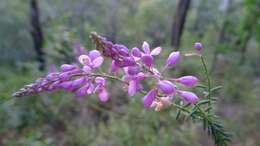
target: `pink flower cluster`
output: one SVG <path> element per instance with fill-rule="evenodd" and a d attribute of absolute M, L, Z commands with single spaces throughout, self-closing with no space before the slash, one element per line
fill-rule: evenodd
<path fill-rule="evenodd" d="M 155 57 L 161 53 L 162 47 L 157 47 L 152 50 L 147 42 L 143 42 L 141 49 L 135 47 L 130 50 L 125 46 L 121 44 L 114 44 L 103 37 L 93 34 L 92 33 L 92 38 L 96 44 L 97 50 L 93 50 L 86 53 L 84 50 L 78 57 L 79 64 L 62 64 L 59 72 L 53 72 L 44 77 L 37 80 L 33 83 L 25 86 L 13 95 L 16 96 L 24 96 L 46 91 L 52 91 L 60 89 L 75 93 L 75 96 L 80 97 L 90 94 L 94 94 L 98 96 L 100 101 L 105 102 L 109 100 L 109 94 L 106 88 L 106 79 L 116 79 L 124 83 L 127 87 L 129 96 L 134 96 L 138 92 L 145 94 L 142 99 L 143 106 L 147 108 L 154 107 L 156 111 L 160 111 L 161 109 L 170 105 L 176 97 L 178 97 L 185 102 L 193 104 L 197 103 L 199 99 L 195 93 L 179 89 L 176 85 L 180 84 L 187 87 L 193 87 L 199 80 L 194 76 L 184 76 L 177 78 L 167 78 L 162 75 L 162 71 L 160 71 L 155 67 L 154 62 Z M 181 56 L 180 52 L 176 51 L 169 54 L 169 55 L 165 62 L 165 66 L 163 70 L 173 67 L 177 64 Z M 104 57 L 107 57 L 111 59 L 110 69 L 109 73 L 99 73 L 98 68 L 104 63 Z M 145 91 L 142 82 L 152 80 L 155 84 L 151 85 L 149 91 Z"/>

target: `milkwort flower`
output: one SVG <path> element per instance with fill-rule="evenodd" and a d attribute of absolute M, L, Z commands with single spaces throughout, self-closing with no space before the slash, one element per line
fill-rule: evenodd
<path fill-rule="evenodd" d="M 53 91 L 59 89 L 64 89 L 74 93 L 78 97 L 84 96 L 90 94 L 96 94 L 103 103 L 109 99 L 109 95 L 106 88 L 106 78 L 115 79 L 127 84 L 128 90 L 128 95 L 133 96 L 138 92 L 144 93 L 146 95 L 141 99 L 145 108 L 154 107 L 156 111 L 160 111 L 161 109 L 170 105 L 177 96 L 179 96 L 186 102 L 194 104 L 198 101 L 197 95 L 191 92 L 179 89 L 175 84 L 178 83 L 188 87 L 194 86 L 199 80 L 193 76 L 185 76 L 175 79 L 168 79 L 162 76 L 161 72 L 153 66 L 154 56 L 159 55 L 161 51 L 161 47 L 157 47 L 151 51 L 149 44 L 144 41 L 142 45 L 142 52 L 137 48 L 133 48 L 130 53 L 128 48 L 121 44 L 115 44 L 103 37 L 96 34 L 92 34 L 92 38 L 96 45 L 96 50 L 85 52 L 78 56 L 78 61 L 82 66 L 75 64 L 63 64 L 60 69 L 60 72 L 49 73 L 47 76 L 39 79 L 33 83 L 26 86 L 14 94 L 14 96 L 19 96 L 30 95 L 45 91 Z M 96 74 L 95 69 L 100 67 L 104 61 L 104 57 L 108 57 L 112 60 L 109 72 L 114 73 L 120 69 L 124 70 L 122 80 L 116 76 L 111 76 L 107 74 Z M 166 60 L 166 67 L 170 67 L 176 65 L 180 58 L 180 52 L 172 52 Z M 149 81 L 147 80 L 155 81 L 156 85 L 150 88 L 148 93 L 145 92 L 142 84 L 141 83 L 142 80 Z"/>
<path fill-rule="evenodd" d="M 135 67 L 128 67 L 124 69 L 125 73 L 124 77 L 123 75 L 123 80 L 128 82 L 128 95 L 130 96 L 134 96 L 136 93 L 137 92 L 143 89 L 143 87 L 140 82 L 145 79 L 145 74 L 142 72 L 140 72 L 136 71 Z M 133 70 L 133 71 L 130 70 L 134 69 Z"/>
<path fill-rule="evenodd" d="M 161 51 L 161 47 L 157 47 L 151 51 L 149 44 L 145 41 L 144 41 L 142 46 L 143 52 L 141 51 L 137 48 L 136 47 L 132 49 L 131 54 L 137 59 L 135 60 L 141 59 L 144 64 L 149 67 L 151 67 L 153 63 L 154 58 L 152 57 L 158 55 L 159 55 Z"/>

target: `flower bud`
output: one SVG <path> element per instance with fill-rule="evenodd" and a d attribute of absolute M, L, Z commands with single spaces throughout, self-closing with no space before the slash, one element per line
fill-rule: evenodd
<path fill-rule="evenodd" d="M 167 66 L 172 66 L 176 64 L 177 64 L 177 63 L 180 58 L 180 52 L 178 51 L 176 52 L 172 52 L 169 56 L 166 62 Z"/>
<path fill-rule="evenodd" d="M 72 88 L 75 88 L 73 89 L 80 87 L 86 80 L 86 78 L 85 77 L 81 77 L 72 81 Z"/>
<path fill-rule="evenodd" d="M 184 91 L 180 91 L 179 89 L 178 93 L 182 98 L 183 100 L 189 103 L 196 104 L 197 103 L 199 99 L 196 94 L 192 93 L 194 92 Z"/>
<path fill-rule="evenodd" d="M 68 64 L 64 64 L 62 65 L 61 65 L 60 69 L 61 67 L 61 72 L 71 71 L 72 70 L 78 67 L 75 65 Z"/>
<path fill-rule="evenodd" d="M 203 47 L 201 43 L 200 42 L 196 42 L 194 45 L 194 49 L 197 49 L 195 50 L 201 51 Z"/>
<path fill-rule="evenodd" d="M 176 81 L 188 87 L 191 87 L 195 85 L 196 83 L 197 85 L 198 79 L 196 77 L 192 76 L 184 76 L 179 78 L 176 80 Z"/>
<path fill-rule="evenodd" d="M 167 80 L 160 80 L 159 82 L 158 80 L 157 86 L 163 93 L 168 95 L 174 93 L 176 90 L 176 86 L 171 82 Z"/>

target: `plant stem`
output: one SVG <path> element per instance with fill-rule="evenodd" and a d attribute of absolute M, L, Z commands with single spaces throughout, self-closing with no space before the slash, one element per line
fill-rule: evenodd
<path fill-rule="evenodd" d="M 201 54 L 200 59 L 201 57 L 201 62 L 202 62 L 205 73 L 207 79 L 208 89 L 208 95 L 207 96 L 209 100 L 209 102 L 208 106 L 211 107 L 212 106 L 212 102 L 210 101 L 212 101 L 211 96 L 211 83 L 210 79 L 209 74 L 206 63 L 205 62 L 204 58 Z M 209 108 L 208 113 L 210 113 L 211 109 L 210 110 Z"/>

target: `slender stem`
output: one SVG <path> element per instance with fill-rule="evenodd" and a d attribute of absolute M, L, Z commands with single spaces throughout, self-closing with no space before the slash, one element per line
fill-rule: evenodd
<path fill-rule="evenodd" d="M 206 64 L 203 56 L 200 56 L 202 64 L 203 64 L 203 67 L 205 71 L 206 79 L 207 77 L 208 89 L 208 95 L 207 96 L 209 100 L 209 102 L 208 106 L 211 107 L 212 105 L 211 100 L 212 102 L 211 95 L 211 83 L 208 70 L 207 67 L 207 65 Z M 210 110 L 209 108 L 208 113 L 210 113 L 211 108 Z"/>

